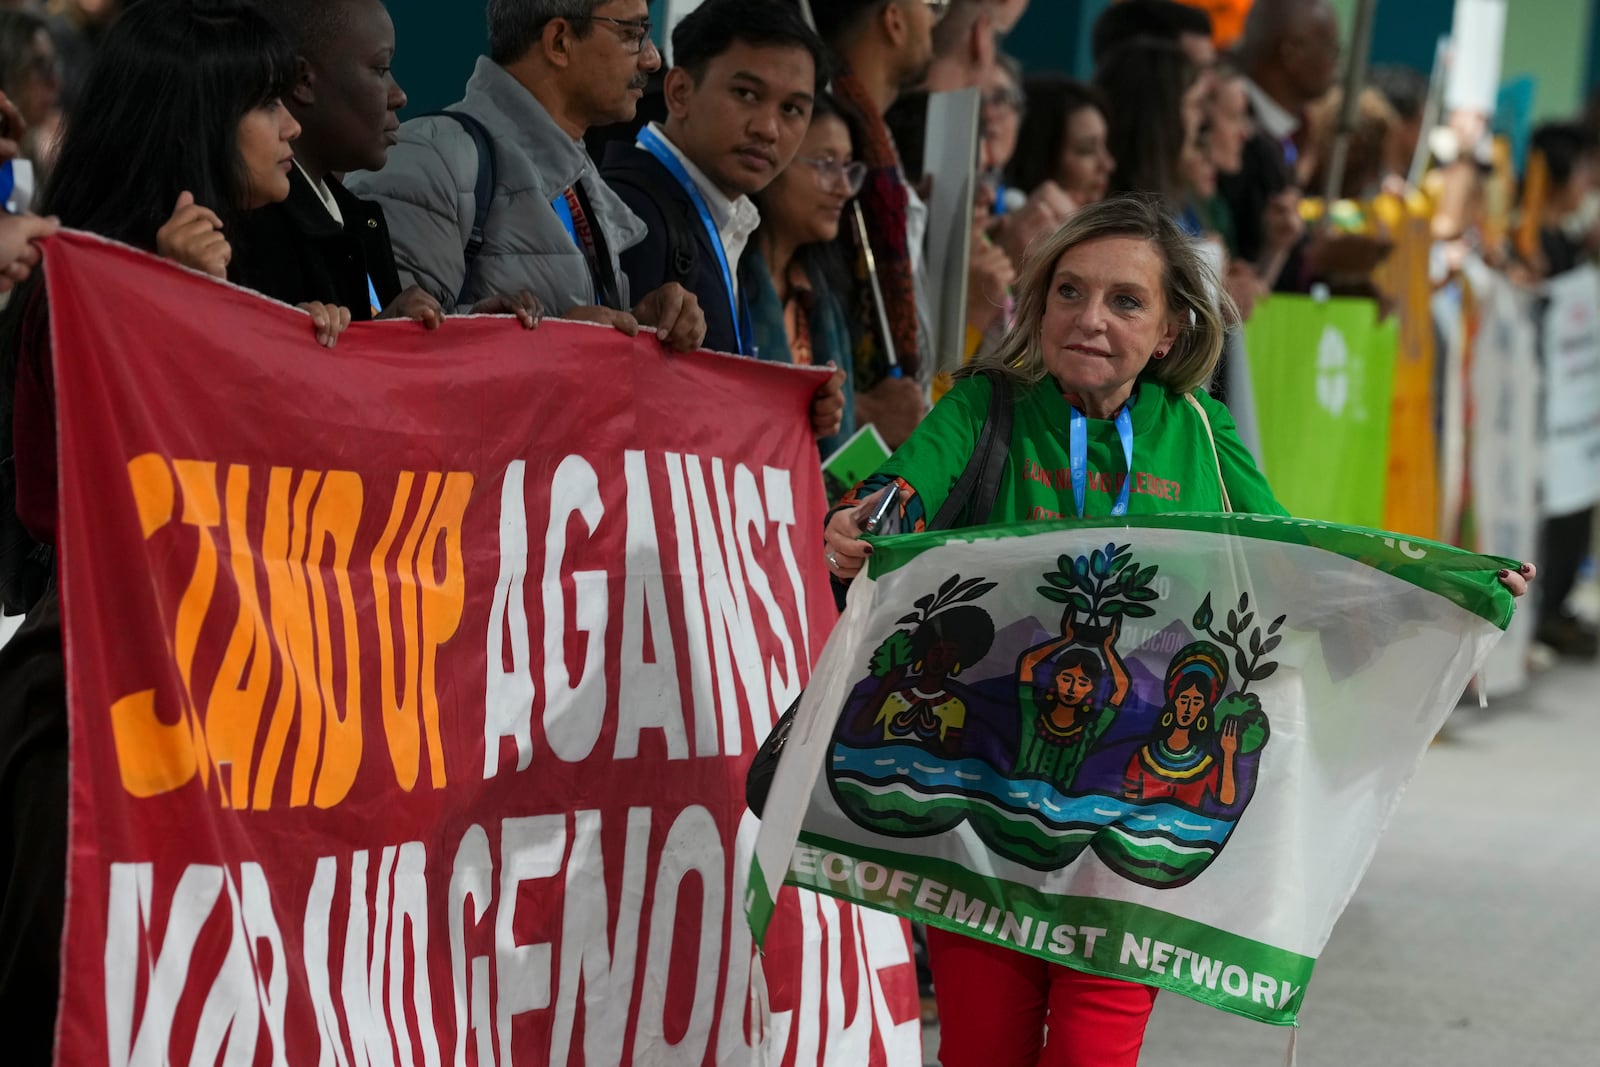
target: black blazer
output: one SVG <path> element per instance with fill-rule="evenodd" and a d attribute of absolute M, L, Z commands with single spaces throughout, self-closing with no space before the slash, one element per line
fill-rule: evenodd
<path fill-rule="evenodd" d="M 297 167 L 290 172 L 290 195 L 284 202 L 267 206 L 247 214 L 233 242 L 235 254 L 228 273 L 231 281 L 292 305 L 316 301 L 348 307 L 353 322 L 372 319 L 368 282 L 369 275 L 383 308 L 389 306 L 402 290 L 382 209 L 377 203 L 357 198 L 330 175 L 326 181 L 344 219 L 344 227 L 335 222 L 309 181 Z"/>
<path fill-rule="evenodd" d="M 688 193 L 655 157 L 631 143 L 608 144 L 601 176 L 646 226 L 649 234 L 642 242 L 621 254 L 621 263 L 635 301 L 670 282 L 677 282 L 696 295 L 708 325 L 703 347 L 714 351 L 738 353 L 738 344 L 729 295 L 719 266 L 718 253 Z M 692 256 L 674 246 L 681 243 L 695 250 Z M 729 264 L 736 273 L 739 264 Z"/>

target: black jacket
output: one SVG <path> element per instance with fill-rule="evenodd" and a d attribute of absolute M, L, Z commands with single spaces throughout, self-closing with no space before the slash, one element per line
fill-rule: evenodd
<path fill-rule="evenodd" d="M 31 608 L 21 628 L 0 652 L 0 1019 L 6 1020 L 6 1062 L 21 1067 L 50 1067 L 59 991 L 61 934 L 64 921 L 68 840 L 68 719 L 59 602 L 53 581 L 45 596 Z"/>
<path fill-rule="evenodd" d="M 636 301 L 672 281 L 694 293 L 706 318 L 707 332 L 702 346 L 713 351 L 737 353 L 739 348 L 730 301 L 719 264 L 718 253 L 688 193 L 654 156 L 630 143 L 608 144 L 601 177 L 645 224 L 649 233 L 645 240 L 621 254 L 621 263 Z M 737 272 L 738 263 L 729 266 Z"/>
<path fill-rule="evenodd" d="M 240 226 L 229 271 L 231 281 L 292 305 L 316 301 L 348 307 L 353 322 L 372 319 L 368 282 L 369 275 L 383 308 L 389 306 L 400 294 L 401 286 L 381 206 L 356 197 L 330 175 L 326 181 L 344 219 L 343 227 L 333 220 L 312 185 L 297 167 L 290 173 L 290 194 L 286 201 L 251 212 Z"/>

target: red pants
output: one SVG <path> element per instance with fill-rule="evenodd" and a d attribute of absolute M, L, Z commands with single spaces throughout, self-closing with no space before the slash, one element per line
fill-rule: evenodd
<path fill-rule="evenodd" d="M 940 1061 L 943 1067 L 1136 1067 L 1148 1018 L 1153 1008 L 1156 990 L 1148 986 L 1086 974 L 1009 949 L 931 927 L 927 929 L 927 943 L 940 1018 Z"/>

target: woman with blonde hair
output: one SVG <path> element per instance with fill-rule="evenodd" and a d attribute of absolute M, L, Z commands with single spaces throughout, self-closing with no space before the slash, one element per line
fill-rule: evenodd
<path fill-rule="evenodd" d="M 1089 518 L 1182 511 L 1286 514 L 1237 435 L 1227 410 L 1204 392 L 1220 357 L 1229 302 L 1213 269 L 1154 197 L 1123 197 L 1084 207 L 1034 250 L 1017 286 L 1018 316 L 1000 347 L 975 361 L 907 442 L 828 519 L 825 556 L 834 578 L 845 582 L 859 573 L 873 549 L 862 538 L 863 524 L 890 491 L 898 492 L 901 529 L 1047 518 Z M 941 1061 L 947 1067 L 1135 1067 L 1156 991 L 1150 987 L 1082 972 L 931 925 L 927 939 L 941 1024 Z M 991 390 L 1011 407 L 1011 430 L 993 506 L 987 514 L 950 519 L 946 508 L 991 414 Z M 1501 579 L 1516 593 L 1525 590 L 1530 569 Z"/>
<path fill-rule="evenodd" d="M 971 455 L 989 412 L 994 375 L 1009 381 L 1013 411 L 1010 450 L 992 514 L 993 521 L 1185 511 L 1230 510 L 1285 514 L 1235 432 L 1230 413 L 1205 393 L 1222 349 L 1227 301 L 1214 270 L 1155 197 L 1129 196 L 1087 206 L 1052 236 L 1037 242 L 1016 286 L 1017 319 L 1000 345 L 965 368 L 955 386 L 899 451 L 846 501 L 858 503 L 894 482 L 900 487 L 903 531 L 921 529 L 941 509 Z M 830 567 L 842 580 L 854 577 L 869 554 L 849 506 L 833 512 L 827 534 Z M 1076 436 L 1082 446 L 1081 485 L 1072 478 Z"/>

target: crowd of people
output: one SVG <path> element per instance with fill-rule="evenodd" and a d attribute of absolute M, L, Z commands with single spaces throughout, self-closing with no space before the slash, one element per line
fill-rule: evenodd
<path fill-rule="evenodd" d="M 33 242 L 59 224 L 98 233 L 304 309 L 317 340 L 332 347 L 351 322 L 404 317 L 438 330 L 455 314 L 500 314 L 531 330 L 547 316 L 652 332 L 675 351 L 710 350 L 834 370 L 812 402 L 820 453 L 869 423 L 898 454 L 833 511 L 822 552 L 841 589 L 870 555 L 858 510 L 896 492 L 901 529 L 933 524 L 999 388 L 1015 399 L 1015 440 L 1067 453 L 1067 424 L 1088 421 L 1092 469 L 1131 470 L 1131 448 L 1166 450 L 1210 491 L 1190 508 L 1283 512 L 1229 419 L 1223 365 L 1257 302 L 1273 291 L 1371 292 L 1370 272 L 1389 248 L 1379 235 L 1304 224 L 1301 193 L 1328 182 L 1341 51 L 1339 22 L 1328 0 L 1256 0 L 1236 48 L 1219 56 L 1206 12 L 1171 0 L 1125 0 L 1108 7 L 1092 31 L 1093 78 L 1025 72 L 1003 49 L 1028 0 L 710 0 L 675 26 L 666 70 L 644 0 L 488 0 L 488 47 L 454 105 L 407 121 L 394 58 L 424 45 L 397 38 L 382 0 L 72 0 L 0 4 L 0 186 L 14 215 L 0 220 L 0 344 L 4 606 L 29 618 L 9 657 L 55 655 L 55 665 L 8 674 L 4 703 L 65 713 L 52 547 L 57 527 L 49 310 Z M 1134 1064 L 1153 995 L 1148 988 L 1078 974 L 952 935 L 936 935 L 931 956 L 948 1063 L 1040 1063 Z M 30 1062 L 47 1062 L 61 901 L 48 890 L 65 863 L 65 747 L 43 764 L 31 804 L 12 813 L 1 848 L 0 1000 L 40 1023 Z M 938 351 L 929 234 L 951 220 L 930 217 L 935 174 L 923 156 L 929 93 L 978 88 L 982 100 L 962 351 Z M 1425 80 L 1380 70 L 1362 102 L 1339 192 L 1354 199 L 1404 185 L 1422 132 Z M 1585 199 L 1593 136 L 1564 125 L 1538 135 L 1555 188 L 1534 273 L 1576 264 L 1600 244 L 1568 220 Z M 1588 514 L 1555 526 L 1547 625 L 1565 629 L 1561 650 L 1592 654 L 1594 637 L 1563 603 L 1589 538 Z M 1047 502 L 1003 481 L 997 518 L 1117 515 L 1156 508 L 1155 498 L 1116 499 L 1103 478 L 1082 498 L 1057 490 Z M 1519 594 L 1534 571 L 1502 575 Z"/>

